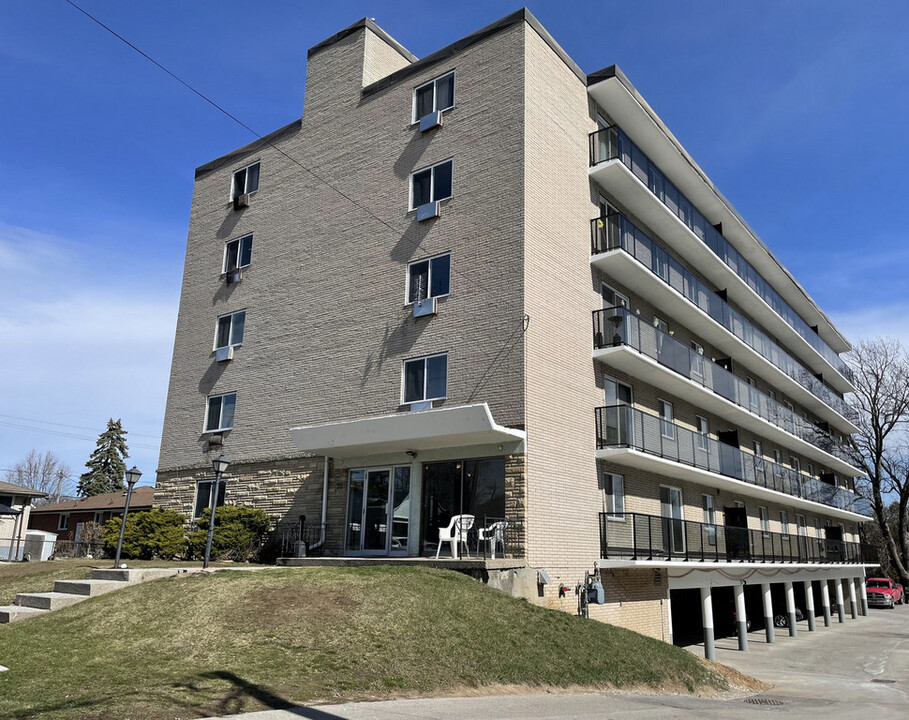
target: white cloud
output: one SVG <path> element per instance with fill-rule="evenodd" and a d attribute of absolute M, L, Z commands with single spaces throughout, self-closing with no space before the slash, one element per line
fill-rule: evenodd
<path fill-rule="evenodd" d="M 0 468 L 11 466 L 32 448 L 55 451 L 78 475 L 108 417 L 122 418 L 126 428 L 137 435 L 160 436 L 171 356 L 178 299 L 179 278 L 151 278 L 138 257 L 125 261 L 135 263 L 112 271 L 103 238 L 87 246 L 30 229 L 0 224 L 0 265 L 5 273 L 0 288 L 0 351 L 4 354 L 0 376 L 0 414 L 60 424 L 44 426 L 48 432 L 23 430 L 21 421 L 6 421 L 21 427 L 0 426 Z M 152 482 L 157 461 L 156 439 L 131 437 L 131 458 L 145 473 L 144 481 Z M 58 433 L 82 436 L 89 439 L 69 437 Z M 77 428 L 97 428 L 96 432 Z"/>

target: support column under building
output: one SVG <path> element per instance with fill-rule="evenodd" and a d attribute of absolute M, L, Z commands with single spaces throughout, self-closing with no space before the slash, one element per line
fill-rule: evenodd
<path fill-rule="evenodd" d="M 744 584 L 738 584 L 733 587 L 734 593 L 736 611 L 738 642 L 739 651 L 747 651 L 748 647 L 747 630 L 747 620 L 744 593 Z"/>
<path fill-rule="evenodd" d="M 867 596 L 866 581 L 864 577 L 860 577 L 859 580 L 860 597 L 861 605 L 861 612 L 863 616 L 867 616 L 869 611 L 868 607 Z"/>
<path fill-rule="evenodd" d="M 700 589 L 705 652 L 705 658 L 709 660 L 716 660 L 712 602 L 711 589 L 707 587 Z"/>
<path fill-rule="evenodd" d="M 785 581 L 784 585 L 785 589 L 789 631 L 789 635 L 793 637 L 797 636 L 797 631 L 795 607 L 795 603 L 793 583 L 790 581 Z"/>
<path fill-rule="evenodd" d="M 847 583 L 849 592 L 851 616 L 853 620 L 857 619 L 858 615 L 857 601 L 855 583 L 855 578 L 850 578 L 845 581 Z"/>
<path fill-rule="evenodd" d="M 838 613 L 838 623 L 845 623 L 845 616 L 844 597 L 842 583 L 842 579 L 837 579 L 834 581 L 835 585 L 835 590 Z"/>
<path fill-rule="evenodd" d="M 829 584 L 828 580 L 825 579 L 820 581 L 823 614 L 825 627 L 829 627 L 831 624 L 831 612 L 830 607 Z"/>
<path fill-rule="evenodd" d="M 766 643 L 775 643 L 774 631 L 772 602 L 771 587 L 769 583 L 762 583 L 763 612 L 764 616 Z"/>
<path fill-rule="evenodd" d="M 808 628 L 809 632 L 814 632 L 816 629 L 815 606 L 812 585 L 812 581 L 808 580 L 804 582 L 806 605 L 806 609 L 808 624 Z"/>

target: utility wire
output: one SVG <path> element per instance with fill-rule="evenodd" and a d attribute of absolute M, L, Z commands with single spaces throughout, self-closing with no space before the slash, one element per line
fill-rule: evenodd
<path fill-rule="evenodd" d="M 5 418 L 27 422 L 74 429 L 95 431 L 98 429 L 94 427 L 79 426 L 48 421 L 9 415 L 0 414 L 0 418 Z M 141 434 L 130 431 L 125 431 L 132 437 L 141 437 L 156 440 L 160 439 L 160 436 L 154 436 Z"/>
<path fill-rule="evenodd" d="M 398 236 L 400 230 L 378 216 L 355 199 L 286 152 L 271 141 L 267 139 L 202 92 L 180 77 L 97 18 L 85 10 L 72 0 L 64 0 L 71 6 L 164 72 L 200 98 L 270 147 L 342 197 Z M 494 294 L 475 278 L 452 265 L 451 271 L 467 280 L 482 291 L 488 293 L 491 298 Z M 503 353 L 508 346 L 508 339 L 505 344 L 484 374 L 482 382 L 488 377 L 495 368 L 495 363 L 504 359 Z M 529 323 L 529 316 L 523 315 L 521 319 L 522 333 L 526 332 Z M 404 238 L 400 238 L 415 249 L 419 249 L 419 243 Z M 480 388 L 476 387 L 474 393 Z"/>

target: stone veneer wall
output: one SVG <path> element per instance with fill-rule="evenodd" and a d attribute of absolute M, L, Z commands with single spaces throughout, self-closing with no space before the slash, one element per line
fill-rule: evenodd
<path fill-rule="evenodd" d="M 525 454 L 506 456 L 505 461 L 505 511 L 510 524 L 506 532 L 508 553 L 513 557 L 526 557 L 527 541 L 526 525 L 525 521 L 527 500 L 526 465 Z"/>
<path fill-rule="evenodd" d="M 310 522 L 318 522 L 321 516 L 321 504 L 323 473 L 323 460 L 320 456 L 294 458 L 231 465 L 225 476 L 226 484 L 225 503 L 232 505 L 241 505 L 263 509 L 274 521 L 293 520 L 305 514 Z M 214 479 L 211 467 L 164 472 L 158 474 L 155 495 L 155 506 L 173 509 L 191 518 L 193 514 L 197 482 Z"/>

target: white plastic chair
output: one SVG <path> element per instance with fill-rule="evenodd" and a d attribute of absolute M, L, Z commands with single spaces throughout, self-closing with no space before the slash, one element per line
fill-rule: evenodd
<path fill-rule="evenodd" d="M 488 545 L 492 560 L 496 558 L 496 550 L 497 546 L 501 546 L 503 556 L 505 552 L 504 534 L 507 527 L 507 521 L 502 520 L 494 523 L 486 528 L 482 528 L 478 530 L 478 538 L 480 543 L 485 541 Z"/>
<path fill-rule="evenodd" d="M 448 526 L 444 528 L 439 528 L 439 540 L 437 548 L 436 559 L 439 559 L 440 550 L 443 542 L 449 542 L 451 549 L 452 558 L 456 559 L 459 557 L 458 550 L 458 545 L 463 545 L 465 552 L 469 553 L 469 549 L 467 543 L 467 535 L 469 530 L 473 527 L 474 521 L 474 515 L 457 515 L 452 517 Z"/>

